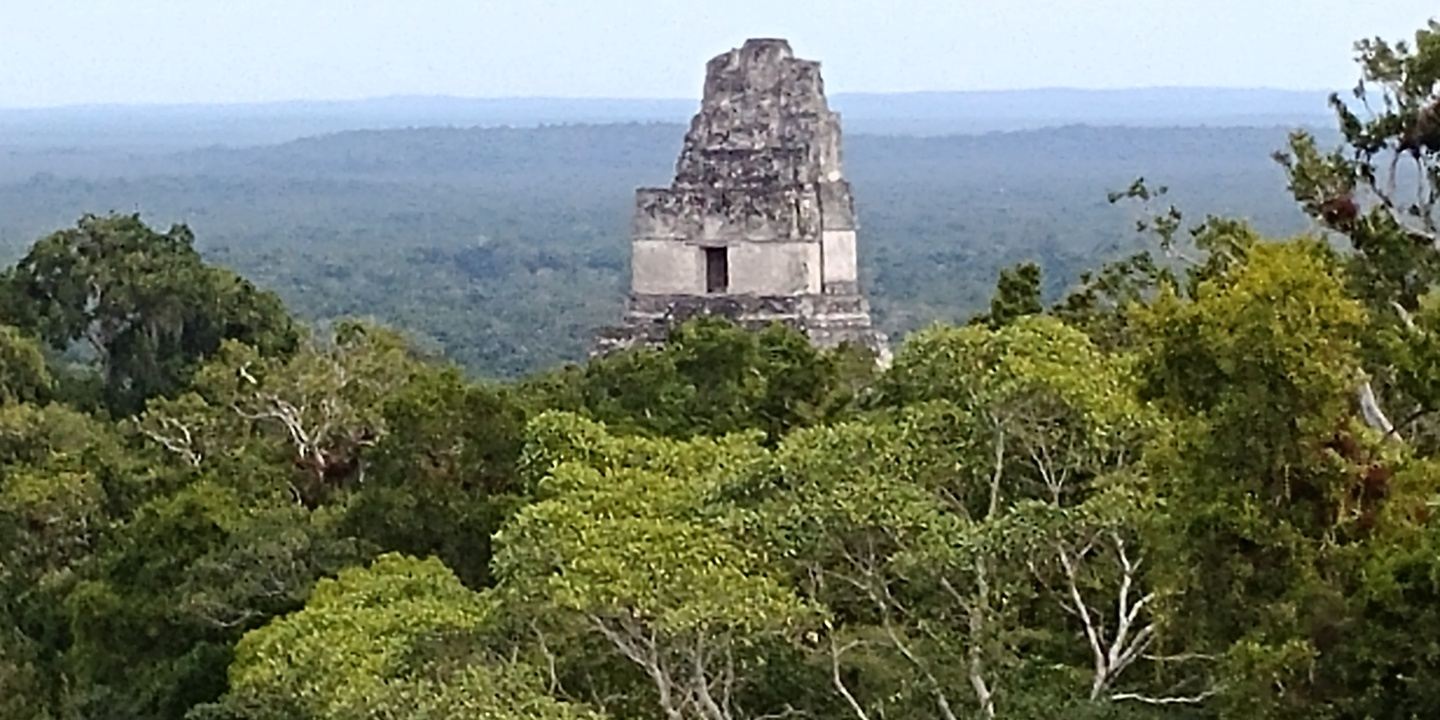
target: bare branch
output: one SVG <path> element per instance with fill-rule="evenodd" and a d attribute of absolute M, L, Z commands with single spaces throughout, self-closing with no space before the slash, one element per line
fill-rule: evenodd
<path fill-rule="evenodd" d="M 1377 431 L 1389 436 L 1395 433 L 1395 428 L 1379 405 L 1369 380 L 1363 380 L 1357 388 L 1357 397 L 1362 416 L 1368 426 Z"/>
<path fill-rule="evenodd" d="M 987 517 L 993 518 L 998 513 L 1000 494 L 1000 488 L 1003 471 L 1003 467 L 1005 456 L 1005 430 L 997 421 L 993 467 Z"/>
<path fill-rule="evenodd" d="M 871 720 L 863 708 L 843 681 L 840 669 L 840 659 L 842 655 L 860 644 L 858 641 L 853 641 L 842 647 L 837 647 L 832 633 L 828 633 L 829 639 L 832 673 L 832 684 L 845 700 L 858 720 Z"/>
<path fill-rule="evenodd" d="M 203 454 L 197 447 L 192 433 L 188 426 L 173 418 L 167 417 L 160 417 L 158 421 L 162 429 L 176 432 L 174 436 L 164 435 L 157 431 L 142 427 L 140 432 L 151 440 L 167 450 L 180 456 L 182 460 L 192 467 L 198 468 L 202 464 Z"/>
<path fill-rule="evenodd" d="M 1189 696 L 1168 696 L 1154 697 L 1136 693 L 1119 693 L 1111 695 L 1110 699 L 1117 702 L 1126 701 L 1133 701 L 1151 705 L 1161 706 L 1183 704 L 1199 704 L 1219 693 L 1219 689 L 1213 688 L 1197 694 Z"/>

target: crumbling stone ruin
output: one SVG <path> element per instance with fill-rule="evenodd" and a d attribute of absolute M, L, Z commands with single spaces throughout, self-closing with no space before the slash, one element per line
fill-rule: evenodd
<path fill-rule="evenodd" d="M 661 343 L 672 326 L 696 315 L 721 315 L 753 328 L 779 321 L 803 331 L 817 346 L 832 347 L 850 341 L 872 349 L 883 361 L 889 354 L 883 335 L 873 330 L 868 303 L 859 290 L 855 215 L 850 188 L 841 170 L 839 116 L 828 109 L 818 62 L 795 58 L 787 41 L 777 39 L 755 39 L 708 62 L 702 105 L 686 135 L 671 187 L 638 189 L 633 225 L 631 293 L 623 325 L 601 330 L 594 347 L 599 354 L 629 345 Z"/>

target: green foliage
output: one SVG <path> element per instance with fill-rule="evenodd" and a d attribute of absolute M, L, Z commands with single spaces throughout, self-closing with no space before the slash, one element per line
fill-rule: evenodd
<path fill-rule="evenodd" d="M 853 700 L 875 714 L 887 707 L 917 714 L 967 705 L 983 716 L 1043 708 L 1061 718 L 1104 703 L 1123 686 L 1128 663 L 1099 664 L 1093 674 L 1085 671 L 1085 644 L 1070 645 L 1065 610 L 1080 613 L 1066 587 L 1084 595 L 1087 612 L 1098 602 L 1111 602 L 1135 576 L 1118 577 L 1109 564 L 1128 557 L 1125 542 L 1137 532 L 1145 487 L 1133 464 L 1158 421 L 1138 400 L 1128 361 L 1101 354 L 1083 334 L 1048 317 L 1026 317 L 998 329 L 936 327 L 911 337 L 880 384 L 882 402 L 895 409 L 870 421 L 794 432 L 781 446 L 779 492 L 768 500 L 758 525 L 808 592 L 846 622 L 833 624 L 823 644 L 836 668 L 850 668 Z M 1066 669 L 1043 683 L 1055 693 L 1039 703 L 1023 679 L 1059 668 Z M 1115 644 L 1115 658 L 1127 648 L 1123 632 L 1098 641 Z M 1154 627 L 1139 634 L 1143 646 Z"/>
<path fill-rule="evenodd" d="M 1368 319 L 1362 302 L 1348 294 L 1346 276 L 1334 254 L 1315 241 L 1301 240 L 1250 247 L 1243 260 L 1199 281 L 1189 302 L 1168 291 L 1137 316 L 1152 341 L 1140 365 L 1147 389 L 1178 423 L 1175 438 L 1154 455 L 1167 506 L 1153 545 L 1161 561 L 1156 578 L 1169 597 L 1165 614 L 1190 648 L 1218 655 L 1223 691 L 1216 706 L 1225 717 L 1314 717 L 1318 706 L 1343 707 L 1334 717 L 1368 717 L 1374 712 L 1337 678 L 1354 672 L 1352 655 L 1340 639 L 1358 621 L 1382 636 L 1393 629 L 1355 599 L 1354 583 L 1380 575 L 1361 558 L 1391 551 L 1376 534 L 1414 522 L 1386 508 L 1409 508 L 1434 492 L 1429 481 L 1406 488 L 1390 481 L 1400 460 L 1357 420 L 1354 397 L 1363 375 L 1361 346 Z"/>
<path fill-rule="evenodd" d="M 434 555 L 443 561 L 472 589 L 490 585 L 490 540 L 512 508 L 523 500 L 516 473 L 526 415 L 513 388 L 467 382 L 452 368 L 424 370 L 383 401 L 382 419 L 387 431 L 367 454 L 367 478 L 349 504 L 345 523 L 351 533 L 390 550 L 421 556 Z"/>
<path fill-rule="evenodd" d="M 1327 669 L 1336 688 L 1335 701 L 1346 715 L 1357 717 L 1370 716 L 1419 717 L 1440 701 L 1436 684 L 1428 680 L 1440 659 L 1440 651 L 1434 639 L 1440 630 L 1437 596 L 1440 591 L 1440 531 L 1432 521 L 1419 526 L 1390 518 L 1385 539 L 1356 554 L 1354 584 L 1347 589 L 1348 631 L 1344 641 L 1328 644 Z M 1435 467 L 1420 466 L 1406 472 L 1424 476 L 1433 493 Z M 1403 497 L 1395 497 L 1391 506 L 1404 503 Z"/>
<path fill-rule="evenodd" d="M 5 278 L 6 315 L 11 322 L 34 333 L 62 352 L 81 341 L 97 362 L 106 387 L 105 402 L 113 412 L 124 414 L 136 411 L 152 396 L 169 394 L 182 387 L 199 361 L 216 351 L 225 339 L 247 342 L 266 354 L 287 353 L 295 344 L 295 332 L 276 295 L 260 291 L 236 275 L 204 264 L 193 247 L 193 236 L 184 225 L 159 234 L 142 223 L 137 215 L 86 216 L 72 229 L 59 231 L 39 240 Z"/>
<path fill-rule="evenodd" d="M 1023 319 L 993 332 L 978 327 L 956 328 L 936 326 L 913 336 L 896 356 L 894 364 L 880 384 L 886 401 L 897 406 L 943 399 L 967 410 L 1001 406 L 1008 412 L 1011 401 L 1040 404 L 1050 402 L 1082 403 L 1093 412 L 1107 412 L 1106 420 L 1137 415 L 1139 411 L 1127 394 L 1130 379 L 1126 359 L 1104 355 L 1086 336 L 1052 317 L 1039 316 Z M 1014 412 L 1015 417 L 1025 417 L 1025 412 Z"/>
<path fill-rule="evenodd" d="M 1359 108 L 1332 94 L 1331 101 L 1346 149 L 1323 153 L 1314 138 L 1304 131 L 1293 134 L 1288 152 L 1276 154 L 1288 174 L 1292 193 L 1309 215 L 1347 237 L 1357 253 L 1356 293 L 1381 305 L 1394 302 L 1408 308 L 1437 278 L 1440 260 L 1435 247 L 1440 220 L 1436 205 L 1440 198 L 1440 64 L 1440 23 L 1433 21 L 1416 33 L 1413 45 L 1404 41 L 1392 44 L 1378 37 L 1355 44 L 1362 77 L 1352 93 Z"/>
<path fill-rule="evenodd" d="M 13 327 L 0 325 L 0 405 L 48 399 L 54 383 L 39 346 Z"/>
<path fill-rule="evenodd" d="M 37 665 L 38 649 L 33 642 L 16 631 L 7 629 L 6 633 L 0 637 L 0 710 L 6 718 L 14 718 L 18 720 L 51 720 L 54 716 L 50 707 L 50 690 L 46 685 L 45 671 Z"/>
<path fill-rule="evenodd" d="M 1386 325 L 1375 335 L 1386 363 L 1384 369 L 1394 394 L 1409 401 L 1398 409 L 1409 412 L 1407 416 L 1395 418 L 1410 440 L 1427 455 L 1433 455 L 1440 447 L 1440 434 L 1433 422 L 1428 422 L 1428 416 L 1440 407 L 1440 372 L 1436 372 L 1440 358 L 1440 292 L 1432 290 L 1419 297 L 1415 311 L 1407 316 L 1404 322 Z"/>
<path fill-rule="evenodd" d="M 764 470 L 767 457 L 751 435 L 685 442 L 613 436 L 600 425 L 566 414 L 547 414 L 533 421 L 524 463 L 538 479 L 539 502 L 524 508 L 496 538 L 502 547 L 495 566 L 512 588 L 578 613 L 608 617 L 628 614 L 654 623 L 662 632 L 684 634 L 711 627 L 737 631 L 770 632 L 797 620 L 804 613 L 771 578 L 766 578 L 763 559 L 727 536 L 721 517 L 725 507 L 716 504 L 727 485 Z"/>
<path fill-rule="evenodd" d="M 1001 270 L 997 283 L 995 293 L 991 300 L 989 314 L 977 317 L 974 321 L 995 328 L 1008 324 L 1020 317 L 1037 314 L 1043 311 L 1042 298 L 1041 267 L 1032 261 Z"/>
<path fill-rule="evenodd" d="M 500 720 L 552 720 L 595 717 L 589 713 L 557 702 L 545 695 L 537 677 L 524 667 L 485 662 L 474 642 L 489 622 L 493 604 L 465 587 L 438 560 L 421 561 L 398 555 L 382 555 L 367 568 L 345 570 L 336 579 L 320 581 L 304 609 L 249 633 L 238 643 L 230 674 L 230 690 L 220 705 L 205 712 L 223 717 L 260 719 L 301 717 L 336 720 L 473 717 Z"/>
<path fill-rule="evenodd" d="M 44 612 L 51 586 L 68 582 L 75 565 L 94 549 L 114 514 L 120 511 L 142 491 L 142 485 L 131 475 L 136 469 L 124 452 L 112 428 L 63 406 L 0 405 L 0 522 L 0 578 L 0 613 L 27 605 L 34 598 L 44 598 L 35 609 Z"/>
<path fill-rule="evenodd" d="M 541 500 L 521 510 L 497 536 L 496 572 L 502 587 L 521 611 L 548 625 L 601 635 L 616 656 L 637 666 L 651 679 L 655 702 L 668 717 L 726 717 L 765 660 L 759 651 L 769 643 L 795 637 L 818 616 L 785 585 L 764 554 L 741 543 L 729 528 L 725 487 L 744 483 L 767 466 L 765 454 L 751 436 L 684 442 L 612 436 L 601 426 L 565 413 L 536 418 L 525 463 L 539 478 Z"/>
<path fill-rule="evenodd" d="M 406 423 L 414 418 L 404 401 L 448 388 L 429 384 L 434 378 L 455 377 L 441 368 L 427 369 L 395 334 L 365 325 L 340 325 L 333 337 L 308 341 L 290 358 L 266 357 L 251 347 L 231 341 L 196 374 L 189 392 L 152 403 L 146 414 L 127 425 L 161 476 L 97 560 L 94 576 L 71 596 L 69 672 L 93 692 L 72 701 L 86 713 L 178 717 L 190 706 L 215 699 L 224 691 L 231 647 L 244 632 L 305 604 L 314 581 L 386 549 L 440 548 L 482 578 L 489 543 L 466 535 L 479 523 L 481 532 L 499 525 L 488 487 L 464 488 L 456 474 L 467 472 L 470 462 L 488 458 L 497 466 L 493 473 L 513 464 L 518 448 L 476 440 L 465 471 L 452 466 L 427 485 L 408 474 L 424 469 L 430 453 L 412 433 L 476 417 L 435 417 L 433 424 L 405 430 L 392 440 L 391 421 Z M 406 497 L 437 509 L 442 527 L 409 526 L 390 504 Z M 366 482 L 372 453 L 380 471 L 375 483 Z M 467 427 L 445 425 L 464 439 Z M 468 428 L 471 438 L 488 429 L 481 425 Z M 428 438 L 441 453 L 445 438 Z M 483 398 L 480 388 L 457 388 Z"/>
<path fill-rule="evenodd" d="M 219 483 L 203 481 L 146 503 L 122 529 L 112 547 L 97 559 L 92 578 L 78 585 L 65 601 L 71 639 L 65 654 L 66 671 L 80 689 L 68 702 L 86 717 L 180 717 L 195 704 L 215 699 L 222 692 L 233 645 L 243 633 L 274 616 L 300 608 L 316 579 L 366 558 L 364 548 L 334 532 L 335 519 L 326 513 L 309 513 L 293 504 L 264 498 L 250 498 Z"/>
<path fill-rule="evenodd" d="M 1389 42 L 1379 37 L 1360 41 L 1354 46 L 1361 76 L 1350 98 L 1330 97 L 1343 145 L 1330 151 L 1306 131 L 1293 133 L 1287 149 L 1275 155 L 1287 174 L 1292 195 L 1311 218 L 1346 241 L 1354 252 L 1346 258 L 1352 294 L 1366 304 L 1378 331 L 1365 337 L 1366 364 L 1379 400 L 1403 424 L 1398 430 L 1427 443 L 1437 432 L 1431 396 L 1413 376 L 1391 374 L 1390 357 L 1397 343 L 1425 342 L 1409 318 L 1440 279 L 1440 86 L 1440 25 L 1434 19 L 1415 33 L 1413 41 Z"/>
<path fill-rule="evenodd" d="M 253 347 L 233 340 L 224 344 L 214 358 L 196 373 L 189 394 L 155 403 L 137 422 L 140 434 L 183 466 L 201 469 L 250 462 L 255 455 L 268 456 L 271 463 L 288 462 L 295 471 L 287 490 L 306 507 L 315 507 L 331 501 L 357 484 L 365 472 L 360 453 L 389 435 L 383 403 L 419 373 L 421 364 L 399 335 L 384 329 L 353 322 L 339 325 L 331 337 L 306 341 L 291 358 L 268 357 Z"/>
<path fill-rule="evenodd" d="M 387 680 L 419 674 L 425 664 L 445 654 L 447 645 L 465 645 L 464 637 L 478 629 L 488 613 L 484 603 L 437 561 L 417 561 L 399 556 L 381 556 L 369 568 L 344 570 L 336 579 L 318 582 L 304 610 L 249 633 L 237 644 L 230 682 L 232 697 L 287 698 L 307 715 L 317 717 L 344 717 L 343 709 L 359 707 L 370 696 L 382 692 Z"/>
<path fill-rule="evenodd" d="M 799 332 L 777 324 L 754 334 L 721 319 L 701 318 L 680 325 L 661 348 L 624 351 L 591 361 L 577 381 L 577 407 L 596 419 L 623 430 L 675 437 L 720 434 L 759 427 L 775 440 L 789 429 L 840 416 L 849 408 L 857 386 L 873 368 L 873 359 L 862 357 L 864 349 L 848 347 L 819 352 Z"/>
<path fill-rule="evenodd" d="M 525 668 L 472 665 L 443 680 L 421 680 L 391 684 L 382 695 L 350 714 L 340 716 L 347 718 L 375 718 L 381 720 L 445 720 L 461 717 L 483 720 L 603 720 L 604 715 L 588 710 L 577 704 L 559 701 L 546 694 L 538 673 Z"/>
<path fill-rule="evenodd" d="M 1333 255 L 1317 242 L 1302 240 L 1289 243 L 1255 246 L 1242 267 L 1199 282 L 1191 302 L 1181 301 L 1173 291 L 1164 293 L 1138 317 L 1153 341 L 1142 367 L 1150 394 L 1176 401 L 1186 413 L 1205 413 L 1216 425 L 1225 424 L 1238 444 L 1233 457 L 1239 462 L 1267 464 L 1274 459 L 1274 449 L 1292 446 L 1296 434 L 1320 435 L 1337 430 L 1348 407 L 1347 397 L 1359 370 L 1358 341 L 1367 319 L 1362 306 L 1346 294 L 1344 276 Z M 1254 432 L 1259 426 L 1289 434 L 1287 438 L 1269 438 Z"/>

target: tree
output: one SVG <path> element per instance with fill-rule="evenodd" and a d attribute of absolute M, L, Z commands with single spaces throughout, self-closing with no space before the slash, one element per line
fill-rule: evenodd
<path fill-rule="evenodd" d="M 202 475 L 177 490 L 148 500 L 121 525 L 64 599 L 64 669 L 71 688 L 66 711 L 92 718 L 181 718 L 196 704 L 214 701 L 225 691 L 225 670 L 243 633 L 302 606 L 316 580 L 370 557 L 374 550 L 337 532 L 335 511 L 308 512 L 280 490 L 273 473 L 269 479 Z"/>
<path fill-rule="evenodd" d="M 149 228 L 136 215 L 86 216 L 72 229 L 58 231 L 36 242 L 29 252 L 5 277 L 6 319 L 63 351 L 80 341 L 95 360 L 105 384 L 105 403 L 113 413 L 128 414 L 141 410 L 146 399 L 179 391 L 200 361 L 217 351 L 225 339 L 248 343 L 265 355 L 287 354 L 296 344 L 296 333 L 277 296 L 261 291 L 232 273 L 204 264 L 193 247 L 193 236 L 188 228 L 179 225 L 162 234 Z"/>
<path fill-rule="evenodd" d="M 991 300 L 989 313 L 977 317 L 972 321 L 996 328 L 1008 324 L 1018 318 L 1043 312 L 1041 292 L 1041 267 L 1032 261 L 1001 269 L 994 294 Z"/>
<path fill-rule="evenodd" d="M 46 675 L 37 665 L 39 650 L 34 641 L 20 633 L 7 627 L 4 635 L 0 635 L 0 711 L 5 717 L 20 720 L 50 720 L 54 717 L 52 693 L 46 682 Z"/>
<path fill-rule="evenodd" d="M 176 399 L 157 402 L 135 425 L 145 438 L 185 466 L 200 469 L 252 456 L 258 449 L 270 452 L 294 470 L 288 489 L 296 501 L 313 508 L 327 502 L 342 491 L 362 483 L 366 471 L 363 453 L 389 434 L 384 411 L 385 402 L 419 373 L 421 365 L 401 336 L 390 331 L 358 323 L 342 323 L 330 338 L 311 339 L 289 358 L 268 357 L 255 348 L 232 340 L 224 344 L 214 358 L 196 373 L 191 392 Z"/>
<path fill-rule="evenodd" d="M 668 719 L 729 720 L 756 716 L 742 700 L 753 675 L 765 660 L 759 650 L 768 643 L 797 637 L 816 618 L 813 610 L 792 593 L 758 551 L 740 544 L 727 529 L 725 505 L 717 496 L 724 484 L 748 477 L 767 457 L 753 436 L 687 442 L 613 437 L 598 425 L 564 414 L 547 414 L 533 420 L 525 459 L 542 499 L 520 511 L 497 536 L 496 570 L 501 590 L 512 596 L 517 610 L 551 628 L 603 638 L 613 654 L 644 672 L 656 708 Z"/>
<path fill-rule="evenodd" d="M 290 358 L 267 357 L 251 346 L 230 340 L 194 374 L 191 391 L 172 399 L 153 399 L 143 415 L 123 424 L 144 454 L 153 476 L 145 494 L 130 506 L 106 548 L 67 599 L 71 641 L 65 653 L 69 673 L 84 690 L 73 701 L 77 711 L 101 718 L 107 713 L 179 718 L 194 704 L 212 701 L 225 691 L 224 672 L 234 643 L 246 632 L 303 605 L 317 579 L 373 556 L 379 549 L 348 524 L 345 511 L 364 474 L 362 453 L 387 435 L 383 405 L 418 372 L 419 363 L 398 337 L 376 328 L 346 324 L 331 338 L 309 342 Z"/>
<path fill-rule="evenodd" d="M 1371 285 L 1366 295 L 1383 302 L 1396 302 L 1407 307 L 1435 280 L 1436 252 L 1440 237 L 1436 203 L 1440 201 L 1440 93 L 1440 23 L 1434 20 L 1416 33 L 1413 45 L 1404 41 L 1392 44 L 1378 37 L 1355 44 L 1361 75 L 1353 93 L 1358 109 L 1333 94 L 1330 101 L 1349 152 L 1320 153 L 1312 136 L 1300 131 L 1292 136 L 1289 152 L 1276 154 L 1290 178 L 1292 192 L 1308 213 L 1328 227 L 1346 235 L 1360 255 L 1365 273 L 1355 279 Z"/>
<path fill-rule="evenodd" d="M 390 549 L 437 551 L 456 561 L 478 587 L 487 583 L 488 537 L 507 511 L 519 441 L 519 411 L 491 388 L 465 383 L 451 368 L 425 365 L 396 334 L 370 326 L 344 323 L 333 336 L 309 340 L 290 358 L 265 357 L 250 346 L 230 341 L 195 374 L 190 391 L 173 399 L 153 399 L 142 416 L 122 423 L 154 474 L 147 494 L 131 508 L 81 585 L 69 597 L 70 673 L 88 692 L 74 701 L 82 713 L 180 717 L 195 703 L 212 702 L 223 692 L 232 646 L 243 634 L 304 605 L 316 580 Z"/>
<path fill-rule="evenodd" d="M 1079 712 L 1088 704 L 1156 697 L 1154 693 L 1134 692 L 1124 673 L 1152 645 L 1157 631 L 1138 569 L 1138 498 L 1145 492 L 1135 464 L 1155 419 L 1139 401 L 1126 363 L 1099 353 L 1082 334 L 1047 317 L 1027 317 L 994 331 L 983 327 L 931 328 L 903 346 L 879 390 L 891 413 L 865 422 L 803 430 L 788 437 L 778 453 L 779 474 L 758 523 L 807 595 L 837 616 L 820 643 L 832 669 L 831 682 L 853 716 L 863 719 L 895 712 L 963 717 L 969 705 L 978 716 Z M 1120 625 L 1108 625 L 1096 608 L 1107 601 L 1119 608 Z M 1029 685 L 1055 690 L 1042 702 Z"/>
<path fill-rule="evenodd" d="M 1417 299 L 1416 308 L 1405 315 L 1402 322 L 1384 325 L 1375 336 L 1374 348 L 1380 371 L 1389 381 L 1391 411 L 1400 411 L 1386 432 L 1392 437 L 1406 441 L 1419 454 L 1431 458 L 1440 447 L 1440 427 L 1430 421 L 1433 413 L 1440 408 L 1440 375 L 1434 371 L 1440 361 L 1440 291 L 1432 289 Z M 1388 416 L 1383 422 L 1391 422 Z"/>
<path fill-rule="evenodd" d="M 13 327 L 0 325 L 0 405 L 48 399 L 54 383 L 42 352 L 37 344 Z"/>
<path fill-rule="evenodd" d="M 174 398 L 152 399 L 143 416 L 121 423 L 146 462 L 147 481 L 115 517 L 116 527 L 66 599 L 65 671 L 78 689 L 69 701 L 75 712 L 97 717 L 116 716 L 181 717 L 195 703 L 212 701 L 224 691 L 224 673 L 233 645 L 246 631 L 302 606 L 316 580 L 373 555 L 377 548 L 348 530 L 343 509 L 362 473 L 360 453 L 386 434 L 381 407 L 412 376 L 417 364 L 399 339 L 378 329 L 343 327 L 333 343 L 313 342 L 288 359 L 265 356 L 251 346 L 229 341 L 195 373 L 191 391 Z"/>
<path fill-rule="evenodd" d="M 1253 245 L 1242 260 L 1198 283 L 1189 302 L 1168 290 L 1136 316 L 1148 343 L 1139 367 L 1147 392 L 1178 424 L 1168 449 L 1154 453 L 1168 506 L 1151 549 L 1162 558 L 1153 575 L 1167 591 L 1167 613 L 1179 619 L 1185 652 L 1220 658 L 1225 692 L 1218 697 L 1219 709 L 1234 717 L 1304 717 L 1325 701 L 1325 690 L 1314 681 L 1316 659 L 1330 651 L 1334 631 L 1343 624 L 1344 576 L 1335 555 L 1346 544 L 1364 540 L 1383 495 L 1366 489 L 1371 466 L 1385 453 L 1353 419 L 1355 381 L 1360 372 L 1360 339 L 1367 324 L 1363 305 L 1347 295 L 1345 275 L 1332 252 L 1314 240 Z"/>
<path fill-rule="evenodd" d="M 628 350 L 590 361 L 579 381 L 577 409 L 617 429 L 681 438 L 761 428 L 773 441 L 792 428 L 838 417 L 849 409 L 857 377 L 863 382 L 875 361 L 861 348 L 847 347 L 822 352 L 814 348 L 800 331 L 777 324 L 754 333 L 722 319 L 701 317 L 678 326 L 662 347 Z"/>
<path fill-rule="evenodd" d="M 367 479 L 348 503 L 345 522 L 348 532 L 390 551 L 439 558 L 473 589 L 490 586 L 491 538 L 504 520 L 527 499 L 518 481 L 516 465 L 520 455 L 527 412 L 515 387 L 466 381 L 454 368 L 426 368 L 383 400 L 382 414 L 385 431 L 366 453 Z"/>
<path fill-rule="evenodd" d="M 66 407 L 23 403 L 0 404 L 0 684 L 5 690 L 4 709 L 22 717 L 61 717 L 70 688 L 63 657 L 70 639 L 66 600 L 109 540 L 111 529 L 144 494 L 144 471 L 112 426 Z"/>
<path fill-rule="evenodd" d="M 1377 38 L 1359 41 L 1355 46 L 1360 77 L 1349 101 L 1336 94 L 1330 98 L 1344 146 L 1327 152 L 1308 131 L 1293 132 L 1287 149 L 1274 155 L 1287 174 L 1290 191 L 1304 210 L 1322 227 L 1346 239 L 1354 251 L 1347 263 L 1351 292 L 1366 303 L 1376 330 L 1364 338 L 1368 368 L 1376 383 L 1362 388 L 1370 413 L 1378 421 L 1391 422 L 1381 408 L 1401 419 L 1401 432 L 1434 436 L 1433 397 L 1411 395 L 1418 387 L 1391 373 L 1382 346 L 1389 337 L 1411 328 L 1410 314 L 1420 307 L 1421 298 L 1440 281 L 1440 137 L 1440 24 L 1434 19 L 1416 33 L 1412 43 Z"/>
<path fill-rule="evenodd" d="M 225 699 L 201 714 L 253 720 L 305 717 L 327 720 L 476 717 L 491 720 L 577 720 L 598 718 L 591 712 L 550 699 L 532 670 L 485 656 L 477 640 L 490 620 L 494 602 L 465 588 L 440 562 L 384 554 L 366 568 L 352 568 L 319 583 L 304 609 L 247 634 L 238 644 Z"/>

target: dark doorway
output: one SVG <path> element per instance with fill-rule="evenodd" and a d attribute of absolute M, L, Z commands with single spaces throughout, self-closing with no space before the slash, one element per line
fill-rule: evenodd
<path fill-rule="evenodd" d="M 706 278 L 706 292 L 712 294 L 727 292 L 729 276 L 728 269 L 728 255 L 727 248 L 721 247 L 704 247 Z"/>

